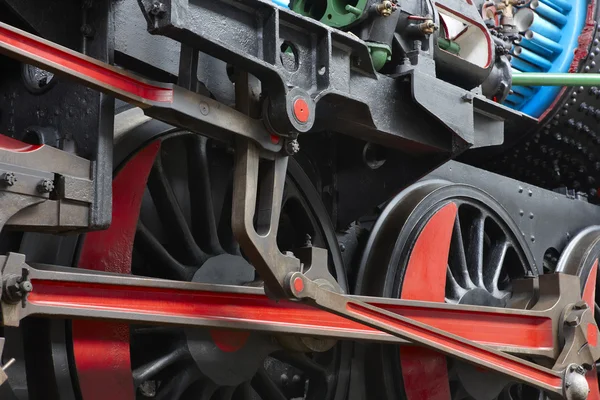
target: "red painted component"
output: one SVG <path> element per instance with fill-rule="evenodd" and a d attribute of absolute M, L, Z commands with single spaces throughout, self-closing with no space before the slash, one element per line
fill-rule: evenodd
<path fill-rule="evenodd" d="M 274 144 L 278 144 L 280 141 L 280 137 L 278 135 L 272 134 L 271 133 L 270 138 L 272 143 Z"/>
<path fill-rule="evenodd" d="M 304 123 L 308 122 L 310 115 L 310 111 L 309 107 L 307 103 L 304 99 L 300 98 L 299 98 L 294 101 L 293 107 L 294 113 L 294 114 L 296 118 L 299 122 Z"/>
<path fill-rule="evenodd" d="M 440 302 L 445 302 L 446 272 L 451 238 L 457 211 L 457 204 L 451 203 L 442 208 L 434 215 L 430 219 L 419 235 L 411 254 L 405 275 L 401 295 L 401 299 Z M 400 350 L 400 361 L 404 386 L 407 400 L 446 400 L 451 397 L 446 359 L 444 355 L 427 349 L 403 347 Z M 465 323 L 464 327 L 471 331 L 471 325 Z"/>
<path fill-rule="evenodd" d="M 588 342 L 592 347 L 596 347 L 598 344 L 598 331 L 597 327 L 593 324 L 588 324 L 587 329 L 587 334 Z"/>
<path fill-rule="evenodd" d="M 127 324 L 96 321 L 74 320 L 72 324 L 73 352 L 81 393 L 83 400 L 133 400 L 135 392 L 132 379 L 129 342 L 129 328 Z M 113 213 L 112 224 L 108 230 L 90 233 L 86 235 L 82 248 L 79 263 L 80 267 L 93 270 L 123 273 L 131 273 L 131 255 L 141 202 L 149 172 L 160 146 L 159 141 L 149 145 L 126 164 L 113 181 Z M 127 302 L 126 294 L 121 301 Z"/>
<path fill-rule="evenodd" d="M 30 304 L 48 307 L 59 307 L 152 315 L 162 315 L 187 319 L 191 318 L 218 321 L 234 321 L 266 326 L 278 325 L 296 329 L 309 328 L 318 328 L 336 332 L 352 332 L 370 336 L 375 340 L 385 333 L 322 310 L 295 302 L 284 301 L 274 302 L 263 294 L 199 291 L 90 283 L 66 282 L 32 279 L 34 289 L 27 299 Z M 482 343 L 520 347 L 552 348 L 553 339 L 552 324 L 549 318 L 457 310 L 436 310 L 410 306 L 394 306 L 373 302 L 371 304 L 465 338 Z M 472 329 L 476 324 L 478 329 Z"/>
<path fill-rule="evenodd" d="M 34 59 L 41 59 L 53 63 L 56 67 L 69 70 L 77 76 L 90 78 L 97 84 L 108 86 L 118 89 L 150 101 L 165 102 L 173 102 L 173 93 L 172 89 L 152 85 L 124 74 L 114 68 L 105 66 L 78 53 L 18 30 L 6 24 L 0 24 L 0 41 L 3 45 L 26 53 Z"/>
<path fill-rule="evenodd" d="M 597 280 L 598 260 L 596 258 L 587 278 L 582 295 L 582 299 L 587 303 L 591 310 L 594 310 L 596 284 Z M 590 392 L 588 396 L 588 400 L 600 400 L 600 389 L 598 383 L 598 372 L 595 367 L 586 373 L 586 379 L 590 388 Z M 587 329 L 588 340 L 591 346 L 596 346 L 598 343 L 598 332 L 597 327 L 590 324 Z"/>
<path fill-rule="evenodd" d="M 477 347 L 470 343 L 465 343 L 459 340 L 452 338 L 448 338 L 436 332 L 432 332 L 417 326 L 414 326 L 405 322 L 391 318 L 386 315 L 377 313 L 372 310 L 355 303 L 350 303 L 346 306 L 349 311 L 367 318 L 384 323 L 389 326 L 399 329 L 408 334 L 411 334 L 427 340 L 433 345 L 439 348 L 447 348 L 478 359 L 485 362 L 506 368 L 517 373 L 521 376 L 536 380 L 545 384 L 550 387 L 557 388 L 562 388 L 562 378 L 554 374 L 532 369 L 527 366 L 522 364 L 520 360 L 516 360 L 499 355 L 486 348 Z"/>
<path fill-rule="evenodd" d="M 301 293 L 304 289 L 304 283 L 302 279 L 303 278 L 298 277 L 294 279 L 294 290 L 295 288 L 296 292 Z"/>
<path fill-rule="evenodd" d="M 6 150 L 16 152 L 31 152 L 37 150 L 43 146 L 41 145 L 33 145 L 26 143 L 20 141 L 5 135 L 0 134 L 0 150 Z"/>
<path fill-rule="evenodd" d="M 244 331 L 222 330 L 218 329 L 211 329 L 210 334 L 213 341 L 218 348 L 224 352 L 234 352 L 239 350 L 243 348 L 246 343 L 249 336 L 250 336 L 250 332 Z"/>

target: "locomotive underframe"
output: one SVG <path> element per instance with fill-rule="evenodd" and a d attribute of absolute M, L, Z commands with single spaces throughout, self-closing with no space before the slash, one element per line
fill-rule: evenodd
<path fill-rule="evenodd" d="M 370 184 L 390 183 L 385 190 L 369 197 L 370 203 L 346 205 L 342 189 L 335 194 L 330 205 L 339 227 L 345 225 L 385 199 L 388 194 L 412 182 L 470 147 L 499 144 L 506 124 L 529 124 L 531 119 L 470 92 L 454 87 L 427 73 L 426 59 L 421 64 L 426 69 L 412 68 L 396 80 L 376 74 L 371 68 L 366 47 L 359 40 L 261 1 L 249 0 L 239 7 L 220 1 L 205 7 L 193 3 L 164 1 L 158 11 L 151 2 L 139 1 L 151 31 L 182 42 L 177 86 L 142 80 L 96 61 L 111 61 L 108 2 L 91 3 L 84 9 L 83 50 L 94 58 L 85 58 L 2 24 L 0 41 L 3 53 L 79 81 L 91 87 L 141 107 L 150 117 L 236 145 L 237 153 L 234 206 L 234 231 L 272 295 L 302 300 L 398 338 L 429 346 L 452 356 L 501 372 L 560 396 L 568 395 L 572 375 L 584 373 L 571 364 L 593 366 L 597 356 L 596 345 L 588 346 L 590 352 L 577 352 L 597 330 L 592 311 L 583 303 L 571 307 L 580 300 L 578 291 L 566 289 L 574 282 L 539 286 L 542 292 L 554 293 L 557 304 L 567 291 L 574 295 L 551 316 L 554 333 L 564 324 L 574 327 L 553 371 L 433 327 L 368 304 L 362 299 L 335 293 L 335 282 L 327 272 L 323 253 L 313 247 L 299 258 L 312 268 L 300 273 L 300 260 L 293 256 L 280 254 L 274 241 L 288 156 L 279 152 L 282 147 L 293 154 L 297 133 L 342 123 L 343 130 L 356 138 L 335 138 L 334 152 L 356 151 L 371 143 L 389 147 L 384 170 L 367 165 L 365 173 L 377 178 Z M 84 139 L 71 137 L 92 161 L 46 146 L 32 147 L 5 139 L 0 155 L 3 176 L 2 223 L 22 228 L 58 232 L 105 228 L 110 222 L 110 179 L 112 168 L 112 101 L 87 89 L 82 89 L 90 99 L 77 98 L 99 130 L 95 147 L 90 149 L 88 125 L 81 125 Z M 18 324 L 18 311 L 52 315 L 128 319 L 121 315 L 85 310 L 52 312 L 42 308 L 32 311 L 25 292 L 36 294 L 35 281 L 72 280 L 78 284 L 95 283 L 109 291 L 117 277 L 42 272 L 26 266 L 20 257 L 8 256 L 4 268 L 3 319 L 6 326 Z M 196 72 L 200 51 L 233 64 L 237 84 L 236 111 L 199 92 Z M 261 157 L 274 167 L 264 200 L 268 214 L 259 218 L 260 234 L 253 225 L 258 187 L 258 168 Z M 324 65 L 317 70 L 286 71 L 278 57 L 280 45 L 287 41 L 295 45 L 296 65 Z M 542 249 L 564 247 L 564 240 L 583 222 L 570 216 L 566 237 L 529 238 Z M 229 17 L 232 23 L 197 31 L 189 22 L 199 17 L 209 22 L 213 13 Z M 234 50 L 240 34 L 261 45 L 257 56 Z M 558 196 L 536 189 L 536 214 L 542 205 L 555 208 Z M 262 100 L 267 129 L 250 116 L 253 105 Z M 258 77 L 268 98 L 254 98 L 258 92 L 245 76 L 248 71 Z M 30 129 L 41 142 L 61 138 L 60 129 L 49 135 L 44 128 Z M 584 213 L 580 201 L 562 198 L 565 208 L 570 200 L 589 226 L 591 214 Z M 527 306 L 538 294 L 532 279 L 522 284 L 531 298 L 522 305 Z M 462 175 L 471 185 L 487 173 L 471 172 Z M 533 200 L 533 188 L 518 188 L 517 193 Z M 160 282 L 130 283 L 126 285 L 147 287 L 164 285 Z M 560 283 L 567 278 L 554 275 L 540 280 Z M 431 312 L 431 306 L 399 302 L 395 305 L 416 306 Z M 558 339 L 552 347 L 553 358 L 559 356 Z M 398 168 L 406 173 L 405 179 L 397 180 Z M 511 204 L 505 189 L 498 196 Z M 358 161 L 346 166 L 347 170 L 357 169 Z M 539 220 L 530 212 L 527 217 L 535 224 Z M 300 99 L 308 111 L 296 108 Z M 505 315 L 505 308 L 488 312 Z M 440 175 L 454 174 L 441 169 Z M 526 316 L 528 310 L 514 312 Z M 17 96 L 4 96 L 14 102 Z M 453 164 L 444 168 L 463 168 Z M 528 227 L 537 233 L 538 226 Z M 521 219 L 526 211 L 519 209 Z"/>

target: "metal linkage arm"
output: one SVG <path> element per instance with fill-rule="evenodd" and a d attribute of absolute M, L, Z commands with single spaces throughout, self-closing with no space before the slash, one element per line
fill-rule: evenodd
<path fill-rule="evenodd" d="M 0 52 L 6 55 L 68 77 L 76 80 L 88 86 L 142 108 L 148 116 L 178 127 L 226 141 L 232 141 L 232 134 L 239 135 L 253 141 L 265 150 L 276 152 L 281 149 L 281 142 L 274 143 L 262 122 L 249 117 L 212 99 L 171 84 L 166 84 L 149 81 L 135 76 L 129 73 L 23 31 L 0 22 Z"/>
<path fill-rule="evenodd" d="M 589 389 L 583 375 L 585 371 L 591 369 L 600 357 L 600 349 L 597 342 L 588 342 L 588 336 L 597 337 L 597 328 L 592 312 L 582 300 L 573 304 L 569 298 L 562 316 L 565 320 L 565 328 L 573 328 L 565 335 L 569 339 L 553 369 L 546 368 L 514 356 L 495 350 L 425 324 L 388 311 L 382 308 L 324 289 L 301 273 L 292 273 L 289 278 L 289 288 L 298 299 L 305 299 L 323 309 L 414 343 L 420 344 L 455 358 L 496 371 L 515 380 L 537 387 L 552 395 L 572 399 L 587 398 Z M 545 275 L 544 280 L 554 281 L 560 293 L 568 297 L 568 292 L 578 293 L 578 277 L 565 275 Z M 572 383 L 577 381 L 577 389 Z M 578 397 L 583 392 L 585 397 Z"/>
<path fill-rule="evenodd" d="M 36 268 L 26 264 L 23 255 L 12 253 L 2 259 L 2 310 L 3 326 L 15 326 L 28 315 L 119 320 L 138 323 L 167 324 L 262 331 L 270 333 L 316 336 L 406 344 L 407 342 L 428 346 L 456 358 L 491 369 L 562 397 L 564 377 L 568 374 L 579 374 L 566 367 L 587 366 L 598 358 L 597 343 L 585 346 L 571 339 L 583 331 L 585 337 L 595 325 L 590 311 L 575 302 L 578 284 L 577 278 L 564 275 L 551 275 L 542 286 L 557 289 L 555 301 L 544 302 L 549 307 L 542 310 L 522 310 L 381 299 L 342 295 L 323 289 L 300 273 L 291 275 L 292 292 L 300 298 L 305 298 L 331 313 L 297 302 L 283 300 L 275 302 L 267 298 L 260 288 L 222 286 L 84 272 L 78 269 L 40 265 Z M 502 352 L 497 349 L 558 360 L 554 369 L 547 369 Z M 561 355 L 556 333 L 562 316 L 574 334 L 565 333 L 567 342 Z M 482 328 L 477 330 L 469 328 L 475 323 Z"/>

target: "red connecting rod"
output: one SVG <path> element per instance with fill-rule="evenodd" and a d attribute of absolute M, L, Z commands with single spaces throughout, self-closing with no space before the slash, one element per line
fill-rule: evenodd
<path fill-rule="evenodd" d="M 121 319 L 137 316 L 148 321 L 228 327 L 239 329 L 247 328 L 268 331 L 335 337 L 341 339 L 360 339 L 385 342 L 398 342 L 393 336 L 345 318 L 301 303 L 284 300 L 276 302 L 265 296 L 263 290 L 252 288 L 230 288 L 223 286 L 180 283 L 173 283 L 166 287 L 132 286 L 129 281 L 151 285 L 153 281 L 134 278 L 120 278 L 124 283 L 72 282 L 39 278 L 32 278 L 33 291 L 29 295 L 27 301 L 28 314 L 42 314 L 94 316 Z M 501 313 L 488 311 L 483 306 L 472 310 L 443 304 L 412 302 L 408 305 L 398 301 L 361 297 L 353 297 L 369 304 L 432 326 L 472 341 L 502 349 L 509 349 L 514 352 L 552 356 L 554 344 L 554 336 L 551 318 L 544 316 L 520 314 L 518 310 L 507 310 Z"/>

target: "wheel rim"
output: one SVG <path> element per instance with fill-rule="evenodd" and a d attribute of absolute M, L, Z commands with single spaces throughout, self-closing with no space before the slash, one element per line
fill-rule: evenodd
<path fill-rule="evenodd" d="M 73 323 L 73 352 L 83 400 L 106 398 L 108 383 L 99 384 L 90 371 L 109 367 L 116 389 L 109 389 L 112 397 L 125 400 L 136 398 L 176 399 L 195 398 L 210 400 L 233 399 L 288 399 L 300 397 L 310 399 L 343 399 L 348 384 L 347 377 L 336 373 L 349 362 L 348 346 L 340 343 L 327 352 L 311 355 L 286 350 L 281 344 L 283 339 L 263 335 L 212 330 L 191 330 L 175 328 L 131 327 L 103 322 L 77 322 Z M 131 226 L 132 210 L 141 210 L 136 234 L 121 228 L 121 242 L 130 244 L 135 239 L 132 258 L 125 256 L 119 272 L 174 279 L 230 284 L 256 284 L 254 270 L 244 259 L 231 232 L 230 216 L 232 164 L 233 157 L 226 149 L 200 137 L 187 134 L 173 134 L 146 147 L 126 163 L 114 179 L 115 218 L 118 211 L 117 205 L 122 202 L 127 204 Z M 283 251 L 303 246 L 308 233 L 313 244 L 330 249 L 330 264 L 342 287 L 346 290 L 345 278 L 334 232 L 326 222 L 327 216 L 318 196 L 297 164 L 291 162 L 277 242 Z M 95 268 L 82 263 L 93 256 L 88 244 L 91 240 L 102 248 L 105 237 L 96 237 L 90 233 L 83 244 L 80 265 Z M 155 146 L 155 158 L 150 161 L 142 155 Z M 108 355 L 100 361 L 92 355 L 100 351 Z M 105 266 L 107 257 L 96 263 Z M 104 388 L 101 395 L 96 394 L 100 385 Z M 95 347 L 89 341 L 95 337 Z M 132 186 L 134 180 L 139 187 Z"/>
<path fill-rule="evenodd" d="M 556 268 L 556 272 L 564 273 L 579 276 L 581 281 L 581 287 L 582 299 L 587 303 L 590 308 L 594 307 L 596 324 L 600 325 L 600 295 L 598 273 L 600 254 L 600 226 L 593 226 L 583 230 L 570 242 L 562 253 Z M 598 369 L 595 367 L 585 375 L 590 389 L 588 400 L 600 400 L 600 395 Z"/>
<path fill-rule="evenodd" d="M 363 294 L 418 300 L 479 305 L 505 306 L 510 292 L 510 280 L 532 273 L 537 273 L 530 253 L 517 228 L 503 209 L 485 193 L 468 186 L 436 181 L 426 181 L 415 185 L 403 192 L 386 207 L 373 230 L 361 262 L 357 290 Z M 481 389 L 475 384 L 484 381 L 489 394 L 491 384 L 497 385 L 495 397 L 516 399 L 514 392 L 522 389 L 503 390 L 507 384 L 499 376 L 478 372 L 468 366 L 450 360 L 436 352 L 416 347 L 401 347 L 399 353 L 386 346 L 374 346 L 367 362 L 381 365 L 368 380 L 368 384 L 386 389 L 375 389 L 381 398 L 390 399 L 402 397 L 409 400 L 430 399 L 461 399 L 481 396 Z M 387 266 L 384 274 L 381 265 Z"/>

